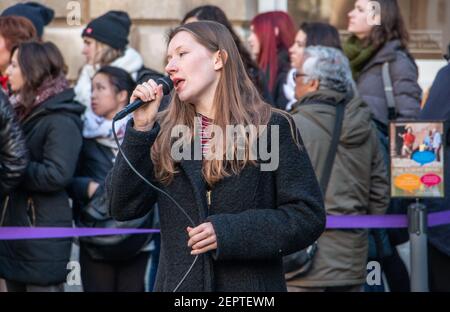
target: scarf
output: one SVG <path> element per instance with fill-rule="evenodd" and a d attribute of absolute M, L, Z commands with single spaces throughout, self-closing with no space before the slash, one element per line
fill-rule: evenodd
<path fill-rule="evenodd" d="M 83 137 L 89 139 L 96 139 L 97 142 L 108 147 L 116 147 L 116 145 L 112 133 L 112 121 L 110 121 L 93 113 L 91 107 L 92 83 L 92 79 L 96 72 L 101 66 L 85 65 L 83 68 L 74 90 L 76 94 L 76 100 L 82 104 L 87 108 L 83 116 L 84 122 Z M 135 50 L 129 47 L 125 50 L 125 54 L 111 63 L 110 66 L 118 67 L 126 70 L 136 81 L 139 69 L 141 69 L 144 64 L 141 55 Z M 116 130 L 118 135 L 118 139 L 122 140 L 121 132 L 125 132 L 126 123 L 130 118 L 126 118 L 121 121 L 116 122 Z"/>
<path fill-rule="evenodd" d="M 348 40 L 343 46 L 344 52 L 349 59 L 352 72 L 354 80 L 356 81 L 358 80 L 363 69 L 376 53 L 378 51 L 374 47 L 370 46 L 364 46 L 364 42 L 355 36 L 351 36 Z"/>
<path fill-rule="evenodd" d="M 23 121 L 33 110 L 39 106 L 44 102 L 50 98 L 70 88 L 68 81 L 62 73 L 56 78 L 50 77 L 46 78 L 42 83 L 37 89 L 35 95 L 35 99 L 31 106 L 32 107 L 25 107 L 21 98 L 20 93 L 12 96 L 10 100 L 13 106 L 20 121 Z"/>
<path fill-rule="evenodd" d="M 112 120 L 108 120 L 103 117 L 98 116 L 91 111 L 87 111 L 85 115 L 83 130 L 83 137 L 87 139 L 94 139 L 100 144 L 107 147 L 111 148 L 116 155 L 118 149 L 113 135 L 112 128 Z M 115 124 L 115 128 L 118 139 L 120 143 L 121 143 L 125 134 L 126 127 L 128 120 L 132 117 L 128 116 L 128 117 L 118 121 Z"/>

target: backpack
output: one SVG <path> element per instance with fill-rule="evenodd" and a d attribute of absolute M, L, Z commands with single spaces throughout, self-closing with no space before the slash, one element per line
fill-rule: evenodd
<path fill-rule="evenodd" d="M 130 259 L 139 253 L 153 238 L 153 234 L 136 235 L 126 234 L 120 235 L 99 236 L 87 237 L 79 237 L 80 242 L 84 243 L 87 251 L 93 259 L 124 260 Z M 140 229 L 151 228 L 155 217 L 153 209 L 144 216 L 137 219 L 121 222 L 112 218 L 109 212 L 109 200 L 106 191 L 101 184 L 87 205 L 81 210 L 80 215 L 76 221 L 77 227 L 92 228 L 135 228 Z"/>

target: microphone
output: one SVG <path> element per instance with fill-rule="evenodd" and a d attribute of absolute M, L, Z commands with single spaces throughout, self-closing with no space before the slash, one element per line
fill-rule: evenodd
<path fill-rule="evenodd" d="M 113 119 L 113 121 L 117 121 L 122 119 L 145 104 L 141 99 L 137 99 L 132 103 L 128 105 L 123 109 L 119 112 L 117 113 Z M 168 95 L 170 93 L 174 86 L 172 81 L 169 77 L 165 76 L 160 78 L 159 78 L 155 81 L 157 85 L 162 85 L 163 87 L 163 93 L 164 95 Z"/>

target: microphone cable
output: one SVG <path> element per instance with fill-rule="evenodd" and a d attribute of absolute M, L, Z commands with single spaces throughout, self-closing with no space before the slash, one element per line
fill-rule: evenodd
<path fill-rule="evenodd" d="M 137 170 L 131 163 L 126 156 L 122 149 L 116 134 L 115 125 L 116 120 L 113 120 L 112 125 L 112 130 L 115 142 L 122 157 L 125 161 L 131 170 L 143 181 L 149 186 L 155 190 L 166 196 L 169 200 L 173 202 L 175 205 L 188 220 L 194 228 L 196 227 L 195 223 L 192 219 L 176 200 L 169 194 L 163 190 L 154 185 L 140 173 Z M 193 268 L 198 260 L 200 255 L 197 255 L 194 259 L 191 265 L 188 270 L 184 275 L 177 285 L 173 291 L 175 294 L 178 290 L 192 271 Z"/>

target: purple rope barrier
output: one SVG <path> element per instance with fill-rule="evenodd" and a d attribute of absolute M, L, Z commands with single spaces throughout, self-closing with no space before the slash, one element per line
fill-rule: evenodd
<path fill-rule="evenodd" d="M 97 236 L 121 235 L 130 234 L 144 234 L 159 233 L 158 229 L 132 229 L 118 228 L 120 229 L 82 228 L 30 227 L 0 227 L 0 240 L 46 239 L 59 238 Z M 406 215 L 382 215 L 378 216 L 370 215 L 362 216 L 328 216 L 326 229 L 355 229 L 398 228 L 408 228 L 408 221 Z M 450 211 L 442 211 L 444 212 L 433 213 L 428 216 L 428 227 L 434 227 L 450 224 Z"/>
<path fill-rule="evenodd" d="M 355 216 L 328 216 L 326 226 L 327 229 L 344 229 L 367 228 L 375 229 L 378 228 L 408 228 L 408 220 L 406 215 L 357 215 Z"/>
<path fill-rule="evenodd" d="M 102 236 L 114 235 L 135 234 L 142 234 L 159 233 L 159 230 L 153 229 L 123 229 L 113 228 L 109 229 L 91 228 L 68 228 L 46 227 L 0 227 L 0 240 L 38 239 L 62 238 L 75 237 Z"/>

